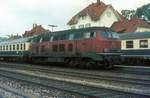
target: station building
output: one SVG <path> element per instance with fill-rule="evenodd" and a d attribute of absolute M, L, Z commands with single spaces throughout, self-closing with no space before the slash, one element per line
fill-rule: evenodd
<path fill-rule="evenodd" d="M 94 3 L 93 3 L 88 6 L 81 11 L 71 18 L 71 20 L 67 23 L 70 28 L 73 29 L 83 28 L 90 27 L 111 27 L 114 22 L 122 21 L 126 19 L 114 9 L 111 5 L 107 5 L 102 2 L 99 0 L 96 1 L 98 2 Z"/>
<path fill-rule="evenodd" d="M 150 32 L 150 24 L 149 24 L 145 21 L 141 19 L 137 18 L 133 18 L 129 20 L 127 20 L 116 22 L 110 27 L 115 31 L 119 33 L 123 33 L 134 32 Z"/>

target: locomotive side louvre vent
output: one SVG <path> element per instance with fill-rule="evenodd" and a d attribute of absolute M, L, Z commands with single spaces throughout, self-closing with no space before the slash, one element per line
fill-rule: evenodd
<path fill-rule="evenodd" d="M 63 44 L 59 44 L 59 51 L 61 52 L 65 52 L 65 45 Z"/>
<path fill-rule="evenodd" d="M 52 47 L 52 51 L 55 52 L 59 51 L 58 50 L 58 45 L 53 45 Z"/>
<path fill-rule="evenodd" d="M 69 44 L 68 47 L 68 51 L 71 52 L 73 51 L 73 44 Z"/>

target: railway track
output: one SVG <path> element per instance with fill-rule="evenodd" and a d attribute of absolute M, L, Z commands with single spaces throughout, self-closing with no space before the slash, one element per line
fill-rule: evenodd
<path fill-rule="evenodd" d="M 114 91 L 124 94 L 122 95 L 137 96 L 134 98 L 140 98 L 145 97 L 149 98 L 150 96 L 150 81 L 148 77 L 140 79 L 137 78 L 142 76 L 142 75 L 137 77 L 137 75 L 131 75 L 134 77 L 128 76 L 130 77 L 124 76 L 120 77 L 116 76 L 116 77 L 112 75 L 107 75 L 111 73 L 106 73 L 102 75 L 102 73 L 100 73 L 98 74 L 97 72 L 94 74 L 90 72 L 91 73 L 83 72 L 82 70 L 82 72 L 66 70 L 56 70 L 56 68 L 48 69 L 39 67 L 27 66 L 13 65 L 15 66 L 11 66 L 11 68 L 27 71 L 32 72 L 40 72 L 41 74 L 44 73 L 48 75 L 51 75 L 56 77 L 60 77 L 60 76 L 64 78 L 68 77 L 72 77 L 75 78 L 71 80 L 77 79 L 75 80 L 81 80 L 82 83 L 78 83 L 80 82 L 79 81 L 75 81 L 78 82 L 77 84 L 88 85 L 91 87 L 107 89 L 108 90 Z M 66 81 L 66 82 L 70 82 L 75 83 L 71 81 Z M 62 81 L 61 79 L 58 81 Z M 124 97 L 120 97 L 118 98 L 122 98 Z M 88 81 L 90 82 L 85 82 Z M 125 88 L 120 88 L 123 87 Z"/>

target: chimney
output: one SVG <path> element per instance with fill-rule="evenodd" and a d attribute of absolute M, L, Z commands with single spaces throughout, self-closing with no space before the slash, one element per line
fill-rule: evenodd
<path fill-rule="evenodd" d="M 33 24 L 33 30 L 35 28 L 35 24 Z"/>
<path fill-rule="evenodd" d="M 100 4 L 100 0 L 97 0 L 97 4 Z"/>

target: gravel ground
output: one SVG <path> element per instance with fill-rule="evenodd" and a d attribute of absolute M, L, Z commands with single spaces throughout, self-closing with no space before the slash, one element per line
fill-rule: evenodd
<path fill-rule="evenodd" d="M 24 97 L 17 95 L 14 94 L 3 89 L 0 89 L 0 98 L 24 98 Z"/>
<path fill-rule="evenodd" d="M 27 82 L 20 81 L 13 79 L 15 80 L 10 79 L 0 76 L 0 86 L 5 87 L 14 88 L 12 89 L 20 91 L 26 94 L 29 94 L 35 96 L 35 98 L 88 98 L 88 97 L 77 95 L 79 94 L 72 94 L 62 91 L 61 91 L 51 88 L 44 87 L 32 84 L 27 83 Z M 24 98 L 20 96 L 19 96 L 5 90 L 1 89 L 0 90 L 0 98 L 1 98 L 2 95 L 2 98 Z"/>

